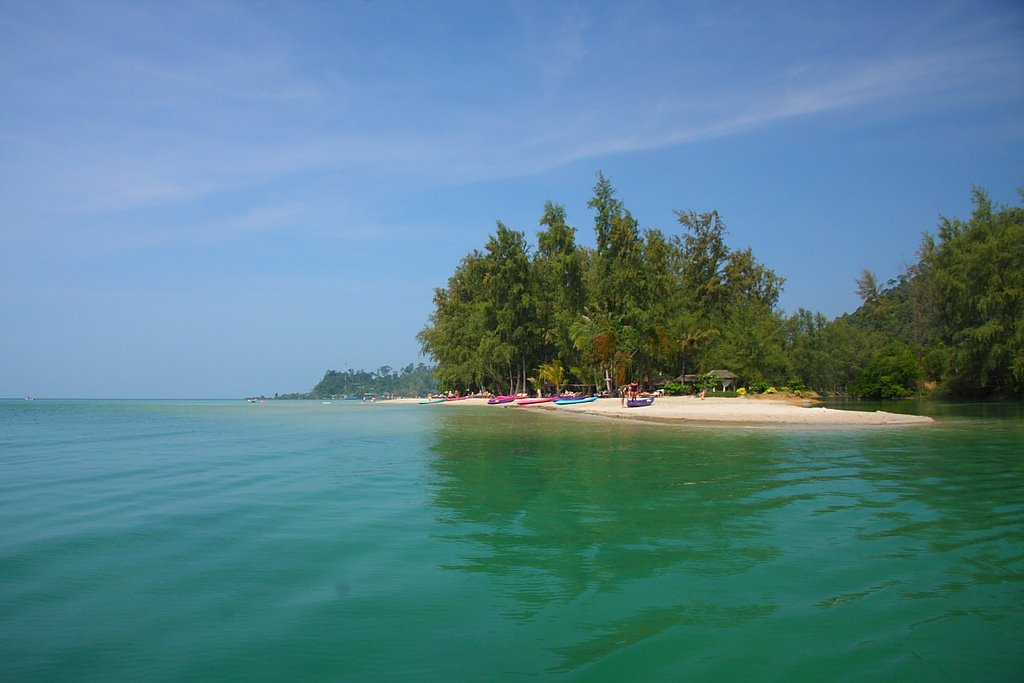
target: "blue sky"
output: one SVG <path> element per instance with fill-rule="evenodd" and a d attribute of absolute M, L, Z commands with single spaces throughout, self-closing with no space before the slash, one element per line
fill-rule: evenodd
<path fill-rule="evenodd" d="M 593 215 L 585 206 L 600 170 L 642 226 L 678 233 L 674 210 L 720 211 L 734 248 L 752 247 L 757 258 L 786 279 L 783 309 L 807 308 L 834 317 L 857 308 L 854 280 L 865 267 L 887 280 L 913 261 L 922 233 L 934 231 L 941 216 L 969 217 L 971 186 L 985 187 L 996 202 L 1017 205 L 1024 174 L 1024 5 L 1018 2 L 384 2 L 143 2 L 0 0 L 0 396 L 217 397 L 308 390 L 327 369 L 398 367 L 421 360 L 415 337 L 432 309 L 432 295 L 470 250 L 482 247 L 498 220 L 533 237 L 546 199 L 564 205 L 581 243 L 593 244 Z"/>

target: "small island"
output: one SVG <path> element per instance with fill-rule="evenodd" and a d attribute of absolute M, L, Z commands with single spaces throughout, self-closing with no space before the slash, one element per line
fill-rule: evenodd
<path fill-rule="evenodd" d="M 661 422 L 909 425 L 932 423 L 929 417 L 879 411 L 836 410 L 819 405 L 823 396 L 867 399 L 1021 397 L 1024 387 L 1024 209 L 994 206 L 982 190 L 974 190 L 975 211 L 969 221 L 942 218 L 937 235 L 924 235 L 918 262 L 884 284 L 866 270 L 855 284 L 863 302 L 855 312 L 831 320 L 802 308 L 788 316 L 777 306 L 785 280 L 756 259 L 750 248 L 736 249 L 727 245 L 725 224 L 717 212 L 676 211 L 679 235 L 641 227 L 600 172 L 592 200 L 596 248 L 579 245 L 562 207 L 546 202 L 535 246 L 500 222 L 483 249 L 466 254 L 445 287 L 434 290 L 435 310 L 418 336 L 423 354 L 437 365 L 411 364 L 397 371 L 386 365 L 376 371 L 328 370 L 311 392 L 275 395 L 279 399 L 356 399 L 435 404 L 401 397 L 458 397 L 460 405 L 486 405 L 469 397 L 600 397 L 604 399 L 565 405 L 537 401 L 537 407 L 562 413 Z M 641 411 L 626 409 L 619 399 L 628 391 L 655 399 Z"/>

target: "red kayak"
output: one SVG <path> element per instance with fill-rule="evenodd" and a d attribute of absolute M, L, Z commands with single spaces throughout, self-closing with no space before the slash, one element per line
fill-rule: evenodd
<path fill-rule="evenodd" d="M 488 404 L 492 405 L 508 403 L 516 400 L 517 396 L 502 395 L 504 396 L 499 396 L 493 397 L 488 400 Z"/>
<path fill-rule="evenodd" d="M 545 397 L 543 398 L 529 398 L 516 400 L 516 404 L 522 406 L 543 403 L 551 402 L 555 401 L 559 397 Z"/>

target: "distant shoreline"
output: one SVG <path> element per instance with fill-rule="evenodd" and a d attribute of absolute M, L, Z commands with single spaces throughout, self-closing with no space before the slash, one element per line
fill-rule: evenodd
<path fill-rule="evenodd" d="M 903 426 L 935 424 L 935 419 L 926 416 L 901 414 L 882 411 L 864 411 L 842 410 L 810 405 L 810 401 L 781 397 L 708 398 L 672 396 L 656 398 L 653 405 L 640 408 L 623 407 L 619 398 L 601 399 L 592 403 L 558 406 L 551 403 L 523 407 L 512 404 L 488 405 L 485 398 L 473 398 L 422 406 L 426 409 L 445 409 L 470 406 L 482 407 L 493 410 L 543 410 L 547 413 L 594 416 L 608 419 L 665 424 L 697 423 L 731 425 L 886 426 Z M 418 404 L 424 399 L 392 399 L 381 404 Z"/>

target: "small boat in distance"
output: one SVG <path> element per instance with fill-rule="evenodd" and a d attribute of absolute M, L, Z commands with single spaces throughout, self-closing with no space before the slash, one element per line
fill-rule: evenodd
<path fill-rule="evenodd" d="M 418 402 L 419 405 L 426 405 L 446 402 L 448 399 L 443 397 L 439 398 L 432 398 Z"/>

